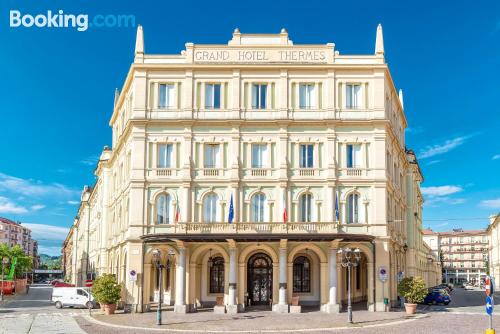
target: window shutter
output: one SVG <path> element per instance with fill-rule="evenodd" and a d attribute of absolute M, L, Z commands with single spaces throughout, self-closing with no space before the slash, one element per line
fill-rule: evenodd
<path fill-rule="evenodd" d="M 177 108 L 180 110 L 182 106 L 182 83 L 180 82 L 178 83 L 177 84 Z"/>
<path fill-rule="evenodd" d="M 243 93 L 244 109 L 247 110 L 248 108 L 248 87 L 249 83 L 245 81 Z"/>
<path fill-rule="evenodd" d="M 292 83 L 291 94 L 291 106 L 293 110 L 296 109 L 296 83 Z"/>
<path fill-rule="evenodd" d="M 275 84 L 274 81 L 271 85 L 271 109 L 275 109 Z"/>
<path fill-rule="evenodd" d="M 339 110 L 340 109 L 342 109 L 342 83 L 339 83 L 338 88 L 338 98 L 337 102 Z"/>
<path fill-rule="evenodd" d="M 199 82 L 197 83 L 196 96 L 196 109 L 200 109 L 201 103 L 201 82 Z"/>
<path fill-rule="evenodd" d="M 226 83 L 228 82 L 224 83 L 224 106 L 222 106 L 223 109 L 227 109 L 228 107 L 229 96 L 228 91 L 228 83 Z"/>
<path fill-rule="evenodd" d="M 318 88 L 318 92 L 317 97 L 318 95 L 317 100 L 318 98 L 317 108 L 321 110 L 322 108 L 322 84 L 321 82 L 317 84 Z"/>
<path fill-rule="evenodd" d="M 364 88 L 365 104 L 365 109 L 368 109 L 369 107 L 369 92 L 368 87 L 369 89 L 369 84 L 367 81 L 364 86 L 365 86 Z"/>

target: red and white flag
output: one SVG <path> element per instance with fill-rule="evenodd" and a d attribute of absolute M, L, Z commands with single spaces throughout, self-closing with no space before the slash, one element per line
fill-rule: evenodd
<path fill-rule="evenodd" d="M 287 200 L 283 199 L 283 222 L 286 223 L 287 223 L 288 219 L 288 217 L 286 205 L 286 201 Z"/>
<path fill-rule="evenodd" d="M 176 195 L 176 209 L 174 218 L 174 222 L 177 223 L 179 222 L 180 218 L 180 205 L 179 200 L 177 194 Z"/>

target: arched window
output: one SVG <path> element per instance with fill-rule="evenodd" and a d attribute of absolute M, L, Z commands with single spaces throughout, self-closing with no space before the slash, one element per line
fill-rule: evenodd
<path fill-rule="evenodd" d="M 312 198 L 311 194 L 304 194 L 300 196 L 300 202 L 299 200 L 300 208 L 300 216 L 301 222 L 311 222 L 312 212 L 311 213 L 312 205 Z"/>
<path fill-rule="evenodd" d="M 156 203 L 157 220 L 157 224 L 169 224 L 170 222 L 171 196 L 168 194 L 162 194 L 157 198 Z"/>
<path fill-rule="evenodd" d="M 210 288 L 209 289 L 210 293 L 224 293 L 224 259 L 221 257 L 216 257 L 210 260 L 209 259 L 209 263 L 210 271 L 209 269 L 210 276 L 209 280 L 210 284 Z"/>
<path fill-rule="evenodd" d="M 252 222 L 264 222 L 264 211 L 266 198 L 264 194 L 260 193 L 258 193 L 253 196 L 251 200 L 251 217 L 250 217 Z"/>
<path fill-rule="evenodd" d="M 347 212 L 347 222 L 348 224 L 355 223 L 359 223 L 359 195 L 355 193 L 348 195 L 347 202 L 346 210 Z"/>
<path fill-rule="evenodd" d="M 310 288 L 311 273 L 310 262 L 308 258 L 304 256 L 299 256 L 294 260 L 293 265 L 293 293 L 305 293 L 310 292 L 311 286 Z"/>
<path fill-rule="evenodd" d="M 209 223 L 216 222 L 217 218 L 217 201 L 218 197 L 215 193 L 211 193 L 207 195 L 206 195 L 203 202 L 203 221 L 207 223 Z"/>

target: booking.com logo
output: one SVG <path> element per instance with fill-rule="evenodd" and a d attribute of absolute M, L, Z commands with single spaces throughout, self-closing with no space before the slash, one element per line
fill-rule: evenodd
<path fill-rule="evenodd" d="M 92 17 L 89 22 L 89 14 L 66 14 L 62 9 L 55 12 L 48 10 L 46 14 L 38 14 L 34 15 L 28 14 L 23 14 L 18 10 L 10 10 L 10 27 L 15 28 L 24 27 L 28 28 L 32 27 L 45 28 L 74 28 L 79 32 L 87 31 L 89 27 L 104 28 L 121 28 L 136 27 L 135 16 L 133 15 L 122 14 L 118 15 L 110 14 L 106 15 L 98 14 Z"/>

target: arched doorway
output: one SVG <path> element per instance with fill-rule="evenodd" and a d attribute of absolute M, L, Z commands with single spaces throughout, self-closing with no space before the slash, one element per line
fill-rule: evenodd
<path fill-rule="evenodd" d="M 272 292 L 273 288 L 272 279 L 273 270 L 272 263 L 272 259 L 267 255 L 263 253 L 257 253 L 250 257 L 247 268 L 247 287 L 248 297 L 252 305 L 269 305 L 272 300 Z"/>

